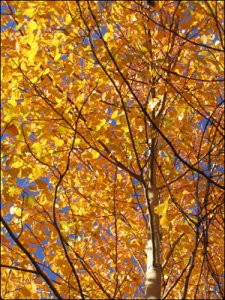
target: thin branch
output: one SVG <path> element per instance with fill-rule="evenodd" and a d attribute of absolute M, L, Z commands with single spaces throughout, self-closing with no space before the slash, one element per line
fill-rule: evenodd
<path fill-rule="evenodd" d="M 39 275 L 39 272 L 38 274 L 37 270 L 28 269 L 22 268 L 16 266 L 12 266 L 3 264 L 0 264 L 0 267 L 12 269 L 18 270 L 19 271 L 31 273 Z"/>
<path fill-rule="evenodd" d="M 1 215 L 1 221 L 10 236 L 17 245 L 24 253 L 29 259 L 36 269 L 38 275 L 39 274 L 47 284 L 52 291 L 58 300 L 59 299 L 63 299 L 48 277 L 40 268 L 38 264 L 31 254 L 30 253 L 17 238 L 7 223 Z"/>

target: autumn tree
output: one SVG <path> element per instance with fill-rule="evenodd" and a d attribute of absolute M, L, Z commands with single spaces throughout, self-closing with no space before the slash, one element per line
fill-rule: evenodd
<path fill-rule="evenodd" d="M 168 299 L 222 299 L 224 290 L 223 251 L 223 129 L 223 87 L 224 80 L 223 1 L 2 1 L 2 123 L 2 194 L 1 299 L 121 299 L 125 298 Z"/>

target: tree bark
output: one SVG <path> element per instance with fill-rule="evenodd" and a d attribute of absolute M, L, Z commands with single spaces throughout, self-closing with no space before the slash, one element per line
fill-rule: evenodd
<path fill-rule="evenodd" d="M 147 264 L 145 286 L 145 299 L 161 299 L 161 270 L 160 247 L 160 235 L 159 216 L 154 212 L 154 208 L 159 204 L 158 195 L 158 191 L 156 185 L 156 167 L 155 160 L 156 162 L 157 142 L 154 138 L 149 141 L 150 151 L 150 156 L 149 165 L 146 171 L 146 177 L 145 196 L 147 205 L 148 213 L 148 231 L 146 247 L 147 260 Z"/>
<path fill-rule="evenodd" d="M 158 196 L 150 191 L 148 191 L 147 200 L 148 202 L 150 199 L 151 211 L 149 214 L 149 223 L 147 243 L 146 247 L 147 261 L 146 277 L 145 284 L 145 299 L 161 299 L 161 268 L 160 255 L 159 226 L 159 218 L 154 212 L 154 202 L 157 202 L 157 199 L 153 199 Z"/>

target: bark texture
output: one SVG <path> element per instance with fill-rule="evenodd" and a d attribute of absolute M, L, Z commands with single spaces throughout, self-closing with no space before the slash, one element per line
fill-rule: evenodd
<path fill-rule="evenodd" d="M 148 167 L 146 171 L 146 178 L 145 195 L 148 211 L 148 232 L 146 248 L 147 260 L 146 278 L 145 285 L 145 299 L 161 299 L 161 271 L 160 248 L 160 235 L 159 216 L 154 212 L 154 208 L 159 204 L 158 195 L 158 191 L 156 185 L 156 165 L 155 163 L 156 159 L 157 147 L 157 143 L 156 139 L 151 139 L 149 142 L 150 154 L 150 158 Z"/>

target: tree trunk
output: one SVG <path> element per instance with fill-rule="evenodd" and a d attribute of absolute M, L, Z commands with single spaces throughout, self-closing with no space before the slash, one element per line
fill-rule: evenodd
<path fill-rule="evenodd" d="M 149 165 L 146 172 L 145 196 L 146 200 L 148 213 L 148 232 L 146 248 L 147 260 L 147 264 L 145 286 L 145 299 L 161 299 L 161 270 L 160 247 L 160 234 L 159 217 L 156 213 L 155 215 L 154 208 L 159 205 L 158 192 L 156 185 L 156 167 L 155 163 L 156 159 L 156 150 L 157 148 L 156 143 L 156 139 L 152 139 L 149 141 L 150 151 L 150 156 Z"/>
<path fill-rule="evenodd" d="M 151 211 L 149 215 L 149 221 L 148 236 L 146 249 L 147 259 L 146 279 L 145 284 L 145 299 L 161 299 L 161 273 L 160 252 L 159 229 L 159 218 L 154 212 L 154 199 L 154 193 L 148 191 L 147 201 L 151 200 Z"/>

